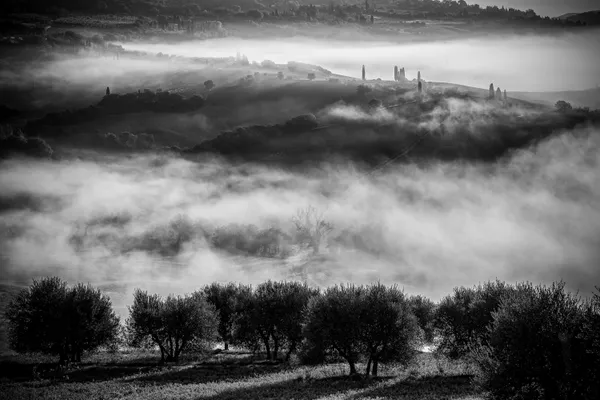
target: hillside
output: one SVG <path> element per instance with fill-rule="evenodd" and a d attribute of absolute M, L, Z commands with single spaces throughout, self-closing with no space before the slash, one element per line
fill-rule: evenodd
<path fill-rule="evenodd" d="M 563 21 L 568 21 L 574 23 L 584 23 L 590 26 L 596 25 L 600 25 L 600 10 L 595 11 L 591 11 L 582 13 L 573 13 L 565 14 L 557 18 Z"/>

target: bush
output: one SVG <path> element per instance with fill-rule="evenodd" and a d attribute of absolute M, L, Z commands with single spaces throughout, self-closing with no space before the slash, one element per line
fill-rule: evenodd
<path fill-rule="evenodd" d="M 130 316 L 126 323 L 130 345 L 134 347 L 144 347 L 150 343 L 160 349 L 161 355 L 161 362 L 170 361 L 177 362 L 181 354 L 189 350 L 201 348 L 204 344 L 212 342 L 216 337 L 218 322 L 218 317 L 214 306 L 208 303 L 201 293 L 196 293 L 182 297 L 168 296 L 165 300 L 157 295 L 150 295 L 146 292 L 137 289 L 134 294 L 134 300 L 133 305 L 129 307 Z"/>
<path fill-rule="evenodd" d="M 285 360 L 289 360 L 291 354 L 297 350 L 302 338 L 302 316 L 310 298 L 318 294 L 318 291 L 310 289 L 305 285 L 295 282 L 278 282 L 268 281 L 259 285 L 251 295 L 245 297 L 245 304 L 242 308 L 236 326 L 236 337 L 238 342 L 246 344 L 256 350 L 261 342 L 265 350 L 268 359 L 278 359 L 279 351 L 286 348 Z"/>
<path fill-rule="evenodd" d="M 307 78 L 312 81 L 312 80 L 316 79 L 316 77 L 315 73 L 308 73 Z"/>
<path fill-rule="evenodd" d="M 493 320 L 488 329 L 488 337 L 474 353 L 474 358 L 480 370 L 479 383 L 497 399 L 521 398 L 562 399 L 587 399 L 598 398 L 598 386 L 597 373 L 591 367 L 598 364 L 598 359 L 587 347 L 584 323 L 586 319 L 586 312 L 583 302 L 577 297 L 564 291 L 564 283 L 560 282 L 549 287 L 526 284 L 519 284 L 514 291 L 503 298 L 499 308 L 493 314 Z"/>
<path fill-rule="evenodd" d="M 119 318 L 114 314 L 109 298 L 93 287 L 80 284 L 72 288 L 68 288 L 66 283 L 55 277 L 34 281 L 28 289 L 22 290 L 7 308 L 6 315 L 8 320 L 10 346 L 17 352 L 40 352 L 59 356 L 61 364 L 69 361 L 80 361 L 83 351 L 92 351 L 103 345 L 109 345 L 117 338 L 119 329 Z"/>

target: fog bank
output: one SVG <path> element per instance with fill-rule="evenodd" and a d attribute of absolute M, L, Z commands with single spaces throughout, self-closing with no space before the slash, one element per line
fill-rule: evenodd
<path fill-rule="evenodd" d="M 416 78 L 417 71 L 421 71 L 424 79 L 487 88 L 491 82 L 510 91 L 545 91 L 582 90 L 597 86 L 600 73 L 600 53 L 596 51 L 600 30 L 574 34 L 570 33 L 556 37 L 527 35 L 511 36 L 494 36 L 446 41 L 401 44 L 395 40 L 376 42 L 320 41 L 307 39 L 263 40 L 247 40 L 232 38 L 171 44 L 123 43 L 126 49 L 191 57 L 233 57 L 238 51 L 247 55 L 250 61 L 272 60 L 277 63 L 300 61 L 319 65 L 336 73 L 359 78 L 361 74 L 361 66 L 365 64 L 368 79 L 393 79 L 393 66 L 405 67 L 409 79 Z"/>
<path fill-rule="evenodd" d="M 213 281 L 256 283 L 269 279 L 298 279 L 304 275 L 312 285 L 324 286 L 342 282 L 367 283 L 378 280 L 403 286 L 408 293 L 421 293 L 438 299 L 458 285 L 470 285 L 497 278 L 509 281 L 528 280 L 547 283 L 564 278 L 571 289 L 589 293 L 600 280 L 600 176 L 597 172 L 600 159 L 600 132 L 584 129 L 556 137 L 532 149 L 514 154 L 507 162 L 490 166 L 438 163 L 422 168 L 410 165 L 396 166 L 370 177 L 348 166 L 332 165 L 304 173 L 248 165 L 235 167 L 209 158 L 195 162 L 159 156 L 102 157 L 96 162 L 82 160 L 55 162 L 11 159 L 0 164 L 0 210 L 2 270 L 3 281 L 27 283 L 32 276 L 57 275 L 72 282 L 88 281 L 109 291 L 122 316 L 136 286 L 165 294 L 191 291 Z M 212 247 L 205 233 L 225 225 L 273 227 L 292 233 L 291 219 L 299 209 L 314 205 L 335 226 L 331 239 L 352 233 L 361 242 L 332 242 L 329 250 L 316 258 L 296 249 L 282 258 L 243 256 Z M 155 251 L 176 236 L 177 244 L 170 254 Z"/>

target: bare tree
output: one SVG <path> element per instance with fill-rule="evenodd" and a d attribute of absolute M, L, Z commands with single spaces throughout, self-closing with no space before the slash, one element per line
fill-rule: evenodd
<path fill-rule="evenodd" d="M 299 210 L 296 215 L 292 219 L 296 229 L 298 241 L 303 244 L 307 244 L 308 246 L 312 247 L 315 254 L 319 253 L 322 246 L 326 244 L 328 234 L 333 230 L 333 225 L 324 219 L 323 214 L 318 212 L 316 208 L 310 206 L 306 208 Z"/>

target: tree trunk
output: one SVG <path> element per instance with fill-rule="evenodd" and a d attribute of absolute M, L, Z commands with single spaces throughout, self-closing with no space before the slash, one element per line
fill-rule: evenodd
<path fill-rule="evenodd" d="M 273 355 L 273 360 L 277 360 L 279 349 L 279 342 L 278 340 L 274 338 L 273 340 L 274 344 Z"/>
<path fill-rule="evenodd" d="M 229 344 L 226 340 L 224 343 L 224 350 L 227 350 L 225 351 L 229 350 Z"/>
<path fill-rule="evenodd" d="M 366 374 L 367 378 L 370 374 L 371 368 L 371 361 L 372 363 L 371 357 L 369 357 L 368 362 L 366 368 L 365 376 Z"/>
<path fill-rule="evenodd" d="M 357 373 L 356 367 L 354 362 L 352 361 L 348 361 L 350 366 L 350 375 L 356 375 Z"/>
<path fill-rule="evenodd" d="M 271 360 L 270 344 L 268 338 L 267 336 L 266 340 L 264 337 L 263 340 L 265 347 L 267 360 Z"/>
<path fill-rule="evenodd" d="M 373 377 L 377 377 L 378 371 L 378 360 L 375 358 L 373 361 L 372 375 Z"/>

